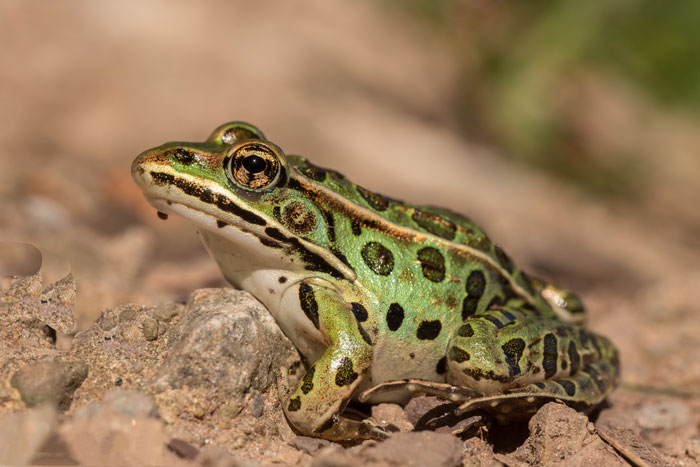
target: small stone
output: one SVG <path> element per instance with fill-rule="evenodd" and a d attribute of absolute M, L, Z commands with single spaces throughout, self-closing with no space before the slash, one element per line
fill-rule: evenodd
<path fill-rule="evenodd" d="M 117 315 L 109 310 L 107 310 L 97 319 L 96 324 L 99 328 L 105 331 L 109 331 L 116 327 L 118 323 L 118 319 Z"/>
<path fill-rule="evenodd" d="M 402 432 L 409 432 L 413 430 L 414 426 L 407 418 L 401 406 L 395 404 L 383 403 L 372 406 L 371 410 L 372 418 L 382 426 L 391 425 L 395 426 Z"/>
<path fill-rule="evenodd" d="M 303 436 L 297 436 L 287 443 L 293 447 L 308 454 L 313 456 L 322 449 L 331 446 L 337 446 L 336 444 L 330 441 L 322 439 Z"/>
<path fill-rule="evenodd" d="M 134 417 L 141 417 L 145 418 L 152 417 L 158 417 L 158 409 L 152 397 L 140 391 L 130 390 L 115 389 L 106 393 L 101 403 L 104 408 L 116 414 L 122 414 Z"/>
<path fill-rule="evenodd" d="M 251 412 L 254 417 L 258 417 L 262 416 L 263 412 L 263 408 L 264 406 L 262 398 L 260 395 L 256 393 L 253 398 Z"/>
<path fill-rule="evenodd" d="M 409 422 L 416 426 L 427 413 L 439 406 L 450 404 L 443 399 L 433 396 L 421 396 L 412 398 L 406 405 L 403 410 Z M 455 403 L 450 405 L 452 405 L 456 407 Z"/>
<path fill-rule="evenodd" d="M 482 439 L 476 436 L 468 439 L 463 443 L 464 450 L 462 460 L 462 467 L 494 467 L 503 465 L 494 457 L 493 448 Z"/>
<path fill-rule="evenodd" d="M 368 464 L 367 460 L 357 455 L 353 455 L 339 446 L 334 444 L 334 445 L 324 448 L 315 456 L 311 465 L 313 467 L 354 467 L 360 465 L 364 465 Z"/>
<path fill-rule="evenodd" d="M 64 421 L 58 429 L 60 436 L 66 443 L 72 455 L 81 465 L 182 465 L 182 459 L 167 447 L 172 438 L 167 434 L 163 420 L 152 418 L 135 418 L 130 416 L 116 414 L 101 408 L 87 417 L 76 417 Z"/>
<path fill-rule="evenodd" d="M 169 303 L 156 307 L 153 311 L 153 317 L 158 321 L 169 323 L 172 319 L 183 311 L 184 307 L 182 304 L 173 303 Z"/>
<path fill-rule="evenodd" d="M 88 373 L 88 365 L 81 361 L 66 362 L 62 361 L 44 361 L 30 364 L 20 369 L 12 376 L 11 383 L 19 392 L 25 404 L 29 407 L 33 407 L 45 402 L 54 404 L 61 410 L 67 410 L 71 405 L 73 394 L 86 378 Z"/>
<path fill-rule="evenodd" d="M 159 334 L 158 327 L 159 329 L 158 322 L 152 318 L 148 317 L 143 320 L 142 325 L 142 331 L 144 336 L 147 341 L 152 341 L 157 339 Z"/>
<path fill-rule="evenodd" d="M 167 448 L 181 458 L 191 460 L 195 459 L 199 455 L 199 450 L 195 447 L 189 443 L 179 438 L 174 438 L 167 444 Z"/>
<path fill-rule="evenodd" d="M 196 459 L 199 464 L 203 467 L 243 467 L 248 464 L 237 459 L 228 451 L 224 448 L 217 446 L 210 446 L 202 449 Z"/>
<path fill-rule="evenodd" d="M 391 464 L 420 466 L 427 465 L 438 467 L 452 467 L 461 465 L 462 449 L 462 442 L 452 435 L 423 431 L 424 432 L 396 433 L 385 441 L 374 445 L 364 445 L 360 447 L 359 452 L 363 457 L 379 462 L 383 461 Z"/>
<path fill-rule="evenodd" d="M 119 314 L 119 323 L 121 324 L 133 321 L 135 321 L 140 314 L 140 310 L 132 308 L 128 308 L 124 310 Z"/>

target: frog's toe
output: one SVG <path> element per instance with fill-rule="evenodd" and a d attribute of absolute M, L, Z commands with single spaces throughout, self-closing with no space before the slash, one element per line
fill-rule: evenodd
<path fill-rule="evenodd" d="M 362 434 L 363 434 L 364 439 L 371 439 L 381 441 L 389 438 L 391 434 L 399 431 L 398 427 L 392 424 L 389 424 L 385 426 L 381 426 L 377 425 L 370 419 L 361 422 L 364 426 Z"/>
<path fill-rule="evenodd" d="M 389 438 L 391 434 L 389 430 L 379 426 L 367 419 L 366 420 L 358 421 L 340 416 L 338 416 L 330 423 L 311 434 L 311 436 L 321 437 L 325 439 L 338 441 L 359 440 L 375 440 L 380 441 Z"/>
<path fill-rule="evenodd" d="M 476 397 L 480 397 L 484 394 L 470 388 L 452 385 L 447 383 L 440 383 L 426 380 L 414 379 L 404 379 L 402 380 L 390 381 L 378 384 L 366 390 L 359 394 L 358 399 L 361 402 L 366 402 L 376 395 L 392 391 L 403 390 L 407 390 L 414 394 L 422 394 L 434 396 L 446 400 L 457 403 L 466 401 Z"/>

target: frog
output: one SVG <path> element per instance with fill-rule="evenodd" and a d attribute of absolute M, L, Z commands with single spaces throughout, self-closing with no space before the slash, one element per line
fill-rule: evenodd
<path fill-rule="evenodd" d="M 505 421 L 528 417 L 547 401 L 560 401 L 585 412 L 600 405 L 617 384 L 620 368 L 618 350 L 609 339 L 585 327 L 585 311 L 578 295 L 527 274 L 472 219 L 445 208 L 410 204 L 378 193 L 352 181 L 337 171 L 314 164 L 304 157 L 286 154 L 254 125 L 235 120 L 218 126 L 204 142 L 169 142 L 141 153 L 132 163 L 131 175 L 160 217 L 181 216 L 195 225 L 204 245 L 229 283 L 252 294 L 267 308 L 301 355 L 305 370 L 282 403 L 284 415 L 295 431 L 302 435 L 340 441 L 386 438 L 391 433 L 376 423 L 346 414 L 351 400 L 373 405 L 384 402 L 404 404 L 416 394 L 431 394 L 458 403 L 457 415 L 483 411 Z"/>

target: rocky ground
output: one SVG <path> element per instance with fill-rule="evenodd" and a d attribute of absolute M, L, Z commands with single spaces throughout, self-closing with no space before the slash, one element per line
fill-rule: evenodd
<path fill-rule="evenodd" d="M 360 2 L 303 1 L 300 6 L 279 2 L 151 2 L 118 7 L 116 2 L 67 1 L 42 4 L 0 0 L 0 91 L 0 275 L 0 335 L 0 464 L 223 465 L 295 464 L 310 465 L 491 465 L 700 464 L 700 219 L 696 205 L 700 197 L 697 122 L 677 112 L 660 113 L 634 91 L 584 73 L 586 86 L 570 111 L 586 138 L 601 144 L 613 141 L 635 155 L 640 196 L 633 199 L 608 199 L 521 165 L 459 133 L 445 109 L 451 106 L 459 72 L 454 50 L 419 26 Z M 290 367 L 293 379 L 300 368 L 296 354 L 264 309 L 246 293 L 229 289 L 188 224 L 176 218 L 160 221 L 129 177 L 129 165 L 138 152 L 168 140 L 202 140 L 220 123 L 234 119 L 251 120 L 289 153 L 302 153 L 321 166 L 333 167 L 367 187 L 399 199 L 448 207 L 473 217 L 526 270 L 581 293 L 589 312 L 588 326 L 612 338 L 621 351 L 623 384 L 591 419 L 558 404 L 547 404 L 526 426 L 500 427 L 454 436 L 456 426 L 438 400 L 417 398 L 404 408 L 388 404 L 368 409 L 376 420 L 400 429 L 388 442 L 346 446 L 295 436 L 284 420 L 279 403 L 277 369 Z"/>
<path fill-rule="evenodd" d="M 279 368 L 292 368 L 292 378 L 300 367 L 298 355 L 262 305 L 245 292 L 228 289 L 203 289 L 193 292 L 186 304 L 170 303 L 153 307 L 129 304 L 107 309 L 91 327 L 75 335 L 70 345 L 56 346 L 72 328 L 76 285 L 71 275 L 44 288 L 41 275 L 14 278 L 0 301 L 2 336 L 0 352 L 0 398 L 5 416 L 0 419 L 0 463 L 10 465 L 251 465 L 272 463 L 329 466 L 366 464 L 379 466 L 410 465 L 454 466 L 461 465 L 663 465 L 682 462 L 689 466 L 700 459 L 700 446 L 687 403 L 671 398 L 647 398 L 619 390 L 593 420 L 559 403 L 548 403 L 524 426 L 494 426 L 468 431 L 449 413 L 456 406 L 431 397 L 415 397 L 406 407 L 383 403 L 370 409 L 374 421 L 397 431 L 389 440 L 350 446 L 295 435 L 285 421 L 280 407 Z M 679 445 L 671 449 L 654 447 L 672 431 Z"/>

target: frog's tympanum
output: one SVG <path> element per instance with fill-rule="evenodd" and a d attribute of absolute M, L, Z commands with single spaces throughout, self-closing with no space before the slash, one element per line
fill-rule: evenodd
<path fill-rule="evenodd" d="M 133 163 L 132 175 L 160 216 L 180 215 L 196 225 L 206 247 L 230 283 L 255 295 L 268 309 L 307 362 L 309 367 L 283 405 L 287 419 L 301 434 L 336 440 L 386 437 L 385 432 L 371 424 L 343 416 L 342 411 L 353 398 L 367 403 L 390 402 L 405 403 L 413 392 L 436 394 L 461 403 L 458 414 L 480 409 L 504 419 L 529 416 L 546 401 L 559 400 L 584 411 L 600 403 L 615 386 L 619 373 L 618 352 L 609 340 L 582 327 L 583 307 L 575 295 L 527 275 L 470 219 L 442 208 L 413 205 L 385 197 L 354 183 L 336 171 L 315 166 L 303 157 L 287 155 L 254 127 L 239 121 L 220 125 L 205 142 L 171 142 L 142 153 Z"/>

